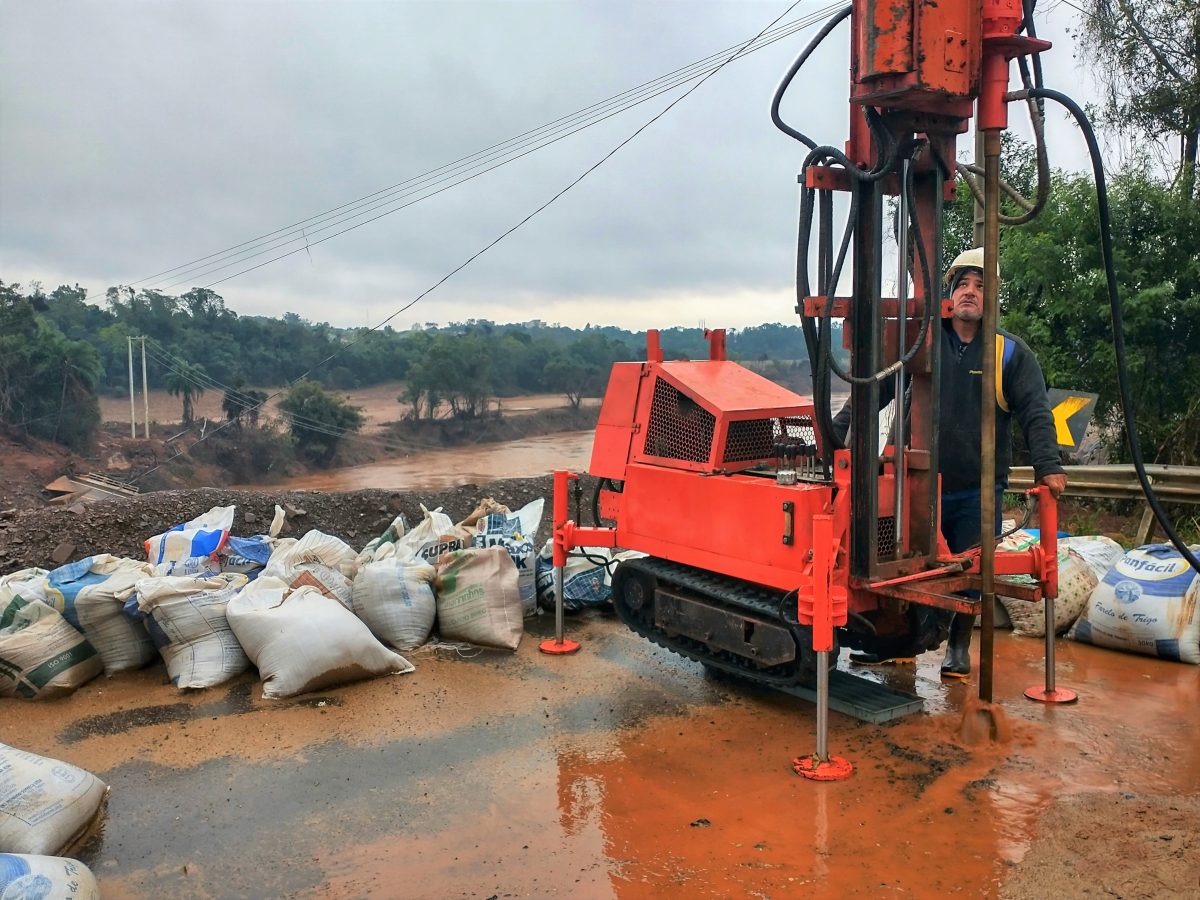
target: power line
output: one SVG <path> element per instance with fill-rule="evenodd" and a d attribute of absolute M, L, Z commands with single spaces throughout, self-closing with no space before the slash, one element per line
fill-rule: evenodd
<path fill-rule="evenodd" d="M 794 0 L 785 11 L 778 16 L 753 38 L 734 51 L 728 58 L 667 105 L 541 205 L 483 247 L 412 300 L 402 306 L 376 325 L 366 330 L 305 372 L 301 378 L 340 355 L 360 341 L 368 333 L 382 328 L 399 315 L 417 303 L 550 206 L 567 193 L 662 117 L 735 59 L 785 16 L 789 14 L 802 0 Z M 167 463 L 189 451 L 188 447 L 133 479 L 131 483 L 140 480 Z M 264 405 L 284 391 L 280 389 L 259 404 Z M 231 423 L 227 422 L 211 433 L 216 434 Z M 212 436 L 207 434 L 200 442 Z"/>
<path fill-rule="evenodd" d="M 738 47 L 731 47 L 546 124 L 389 187 L 266 234 L 136 281 L 134 286 L 169 274 L 171 282 L 164 290 L 185 282 L 191 274 L 214 274 L 237 263 L 302 240 L 309 246 L 309 234 L 323 231 L 399 201 L 419 190 L 444 182 L 505 156 L 510 157 L 449 185 L 455 186 L 601 122 L 713 70 L 713 63 Z M 742 44 L 741 56 L 760 50 L 801 30 L 826 17 L 837 6 L 831 6 L 753 38 L 751 44 Z M 294 233 L 303 232 L 300 236 L 276 240 L 269 247 L 260 248 L 261 243 Z M 311 232 L 311 226 L 332 218 L 332 222 Z M 407 186 L 401 196 L 379 199 Z M 441 192 L 437 191 L 418 198 L 413 204 Z M 351 212 L 364 204 L 370 204 L 366 208 Z"/>

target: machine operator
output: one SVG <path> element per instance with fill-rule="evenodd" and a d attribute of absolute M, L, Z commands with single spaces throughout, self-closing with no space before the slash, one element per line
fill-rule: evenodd
<path fill-rule="evenodd" d="M 953 316 L 943 321 L 940 335 L 939 428 L 938 454 L 941 479 L 941 530 L 952 552 L 960 552 L 980 543 L 981 412 L 983 283 L 984 249 L 975 247 L 960 254 L 946 272 Z M 1026 439 L 1037 483 L 1047 486 L 1056 499 L 1066 487 L 1067 477 L 1060 463 L 1057 437 L 1041 368 L 1030 348 L 1019 338 L 999 328 L 997 333 L 996 494 L 996 534 L 1001 528 L 1001 501 L 1012 459 L 1011 422 L 1014 414 Z M 970 642 L 975 616 L 957 612 L 951 621 L 946 656 L 940 671 L 943 677 L 964 678 L 970 673 Z M 835 434 L 844 442 L 850 425 L 850 406 L 848 402 L 834 419 Z M 890 660 L 867 653 L 855 653 L 850 660 L 860 664 L 881 664 Z M 894 397 L 893 381 L 880 383 L 880 405 L 885 405 Z"/>

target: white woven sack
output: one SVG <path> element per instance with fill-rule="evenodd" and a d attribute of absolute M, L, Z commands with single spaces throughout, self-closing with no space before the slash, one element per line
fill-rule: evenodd
<path fill-rule="evenodd" d="M 54 856 L 0 853 L 0 897 L 4 900 L 70 900 L 100 900 L 99 888 L 95 876 L 87 866 L 77 860 Z"/>
<path fill-rule="evenodd" d="M 504 512 L 491 512 L 479 518 L 476 526 L 478 530 L 474 540 L 474 547 L 502 546 L 511 556 L 518 572 L 518 587 L 525 617 L 537 614 L 536 581 L 536 555 L 535 540 L 543 512 L 544 500 L 540 498 L 531 502 L 514 513 Z"/>
<path fill-rule="evenodd" d="M 78 860 L 55 856 L 0 853 L 0 897 L 4 900 L 100 900 L 100 893 L 96 877 L 88 867 Z"/>
<path fill-rule="evenodd" d="M 99 811 L 109 788 L 93 774 L 63 761 L 26 752 L 0 743 L 0 852 L 42 855 L 56 855 L 63 852 L 84 833 Z M 9 896 L 0 890 L 0 898 Z"/>
<path fill-rule="evenodd" d="M 435 566 L 416 560 L 405 562 L 392 557 L 363 565 L 354 581 L 352 610 L 381 641 L 399 650 L 411 650 L 425 643 L 432 630 L 436 614 L 436 603 L 433 588 L 436 572 Z"/>
<path fill-rule="evenodd" d="M 132 595 L 138 582 L 154 575 L 154 565 L 103 553 L 59 567 L 48 574 L 46 590 L 47 600 L 76 628 L 82 632 L 100 655 L 107 675 L 142 668 L 156 657 L 154 645 L 143 624 L 125 615 L 122 610 L 124 602 Z"/>
<path fill-rule="evenodd" d="M 439 557 L 435 587 L 439 636 L 444 640 L 467 642 L 483 646 L 512 650 L 517 648 L 524 630 L 524 617 L 518 588 L 516 567 L 507 551 L 500 546 L 483 549 L 459 550 Z"/>
<path fill-rule="evenodd" d="M 33 567 L 19 570 L 0 577 L 0 605 L 4 605 L 14 596 L 20 596 L 26 600 L 39 600 L 43 602 L 48 602 L 45 592 L 49 572 L 44 569 Z"/>
<path fill-rule="evenodd" d="M 52 607 L 38 600 L 27 600 L 14 593 L 6 602 L 0 602 L 0 697 L 45 700 L 67 695 L 103 672 L 103 664 L 94 647 Z"/>
<path fill-rule="evenodd" d="M 1171 544 L 1146 545 L 1125 553 L 1104 577 L 1092 593 L 1086 608 L 1067 637 L 1080 642 L 1193 664 L 1200 664 L 1200 577 Z M 1189 548 L 1193 554 L 1200 553 L 1200 544 Z"/>
<path fill-rule="evenodd" d="M 1100 577 L 1077 551 L 1059 540 L 1058 545 L 1058 595 L 1054 602 L 1054 634 L 1064 634 L 1086 607 L 1088 600 Z M 1031 602 L 1003 595 L 1002 581 L 997 583 L 999 599 L 1011 621 L 1014 632 L 1026 636 L 1045 637 L 1045 605 L 1043 601 Z M 1038 542 L 1038 537 L 1020 530 L 1001 541 L 998 550 L 1022 550 Z M 1032 585 L 1036 583 L 1030 576 L 1014 576 L 1010 580 Z"/>
<path fill-rule="evenodd" d="M 430 511 L 422 503 L 423 520 L 395 541 L 394 557 L 403 560 L 417 558 L 433 564 L 442 554 L 472 546 L 474 539 L 474 528 L 456 525 L 440 508 Z"/>
<path fill-rule="evenodd" d="M 181 689 L 212 687 L 227 680 L 249 668 L 249 661 L 229 626 L 226 614 L 227 604 L 248 581 L 243 574 L 225 573 L 211 578 L 166 577 L 146 579 L 137 583 L 138 610 L 150 615 L 147 626 L 165 663 L 171 682 Z"/>
<path fill-rule="evenodd" d="M 1124 554 L 1125 550 L 1120 543 L 1103 535 L 1091 535 L 1089 536 L 1072 536 L 1058 539 L 1060 546 L 1065 546 L 1076 552 L 1101 580 Z"/>
<path fill-rule="evenodd" d="M 283 540 L 278 541 L 262 574 L 279 577 L 289 569 L 295 569 L 306 564 L 315 563 L 338 570 L 348 577 L 354 577 L 356 553 L 352 547 L 337 537 L 315 530 L 311 530 L 294 543 Z"/>
<path fill-rule="evenodd" d="M 383 646 L 363 623 L 340 604 L 310 586 L 293 590 L 280 579 L 264 575 L 252 582 L 229 603 L 228 614 L 230 624 L 245 650 L 259 670 L 265 699 L 283 698 L 373 676 L 412 672 L 415 667 L 400 655 Z"/>

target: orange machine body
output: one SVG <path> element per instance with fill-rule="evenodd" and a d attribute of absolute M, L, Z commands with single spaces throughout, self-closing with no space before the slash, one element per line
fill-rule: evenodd
<path fill-rule="evenodd" d="M 611 529 L 582 527 L 565 519 L 565 485 L 557 491 L 564 507 L 555 520 L 556 542 L 563 552 L 580 545 L 615 546 L 784 591 L 797 591 L 802 608 L 813 583 L 814 520 L 819 516 L 832 517 L 830 557 L 837 625 L 845 625 L 845 611 L 870 612 L 895 599 L 968 612 L 975 607 L 954 592 L 976 586 L 978 551 L 951 556 L 943 545 L 938 564 L 902 577 L 875 582 L 846 578 L 845 544 L 850 525 L 850 470 L 848 450 L 835 452 L 832 478 L 817 469 L 820 435 L 813 426 L 811 398 L 801 396 L 725 358 L 723 332 L 714 331 L 709 361 L 662 361 L 655 332 L 650 332 L 648 361 L 614 364 L 599 416 L 589 474 L 621 485 L 599 493 L 599 516 L 616 524 Z M 1043 547 L 996 555 L 997 574 L 1035 574 L 1055 584 L 1057 551 Z M 893 531 L 894 475 L 889 464 L 883 462 L 877 482 L 881 553 L 890 553 L 897 536 Z M 798 461 L 795 484 L 780 481 L 777 446 L 789 440 L 813 447 L 811 468 Z"/>

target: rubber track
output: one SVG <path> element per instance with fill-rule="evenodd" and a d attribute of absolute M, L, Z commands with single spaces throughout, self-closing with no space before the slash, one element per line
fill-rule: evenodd
<path fill-rule="evenodd" d="M 785 621 L 780 611 L 785 592 L 766 588 L 696 568 L 657 558 L 645 557 L 622 562 L 617 571 L 625 570 L 626 577 L 633 571 L 642 572 L 655 578 L 660 584 L 678 587 L 713 601 L 720 606 L 748 614 L 788 629 L 797 647 L 796 661 L 763 669 L 755 666 L 743 657 L 726 651 L 714 651 L 702 642 L 682 635 L 669 637 L 641 617 L 641 611 L 630 610 L 619 592 L 614 591 L 614 606 L 621 620 L 636 633 L 681 656 L 719 669 L 747 680 L 774 687 L 811 684 L 816 679 L 811 664 L 814 655 L 811 649 L 811 634 L 808 629 Z"/>

